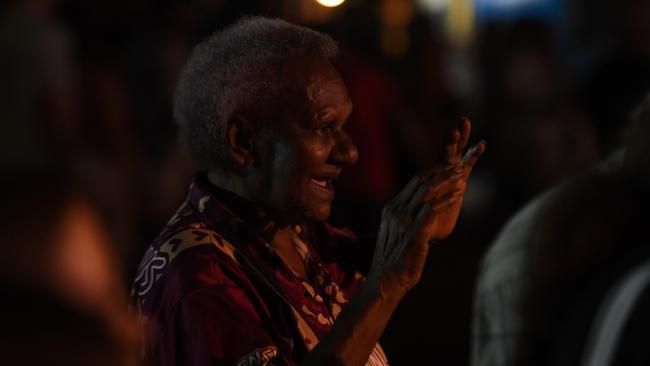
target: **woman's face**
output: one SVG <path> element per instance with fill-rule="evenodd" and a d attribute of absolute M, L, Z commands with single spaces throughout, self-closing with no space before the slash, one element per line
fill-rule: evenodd
<path fill-rule="evenodd" d="M 286 69 L 286 76 L 294 89 L 293 100 L 280 111 L 278 120 L 273 122 L 272 127 L 262 140 L 259 159 L 266 184 L 261 188 L 270 205 L 286 213 L 297 213 L 319 221 L 324 220 L 329 216 L 334 195 L 333 181 L 337 179 L 343 168 L 354 164 L 358 156 L 357 149 L 344 127 L 352 109 L 352 105 L 343 82 L 339 74 L 327 61 L 308 58 L 291 62 Z"/>

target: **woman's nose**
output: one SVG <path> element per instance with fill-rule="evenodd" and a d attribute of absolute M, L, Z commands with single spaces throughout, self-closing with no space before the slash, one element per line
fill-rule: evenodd
<path fill-rule="evenodd" d="M 358 158 L 358 151 L 356 146 L 347 132 L 343 131 L 338 136 L 336 143 L 332 151 L 331 158 L 331 163 L 336 165 L 343 166 L 352 166 L 357 162 Z"/>

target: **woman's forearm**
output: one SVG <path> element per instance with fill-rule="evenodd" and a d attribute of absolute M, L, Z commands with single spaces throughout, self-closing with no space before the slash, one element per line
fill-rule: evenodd
<path fill-rule="evenodd" d="M 307 366 L 324 365 L 364 365 L 387 325 L 398 304 L 400 303 L 406 292 L 397 282 L 387 276 L 380 279 L 369 279 L 341 313 L 331 330 L 310 353 L 302 364 Z"/>

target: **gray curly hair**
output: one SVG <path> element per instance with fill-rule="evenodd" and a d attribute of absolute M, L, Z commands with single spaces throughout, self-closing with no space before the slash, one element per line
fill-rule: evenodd
<path fill-rule="evenodd" d="M 235 114 L 240 114 L 258 125 L 263 118 L 270 118 L 280 105 L 289 102 L 289 86 L 282 74 L 282 69 L 290 59 L 305 56 L 316 56 L 330 61 L 338 52 L 337 44 L 331 37 L 307 28 L 291 24 L 283 20 L 260 17 L 247 17 L 226 28 L 213 34 L 194 48 L 182 73 L 175 93 L 174 116 L 182 137 L 194 159 L 204 167 L 230 170 L 234 168 L 226 150 L 224 131 L 225 122 Z"/>

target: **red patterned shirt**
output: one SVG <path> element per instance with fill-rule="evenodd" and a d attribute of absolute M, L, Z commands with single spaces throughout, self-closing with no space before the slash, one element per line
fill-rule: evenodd
<path fill-rule="evenodd" d="M 357 272 L 345 270 L 335 259 L 339 248 L 355 245 L 355 237 L 325 223 L 312 223 L 304 230 L 295 229 L 293 243 L 305 262 L 310 278 L 302 277 L 291 270 L 269 244 L 275 226 L 263 213 L 250 203 L 230 193 L 212 186 L 203 175 L 198 175 L 190 187 L 189 196 L 145 254 L 135 279 L 132 297 L 137 308 L 143 336 L 143 358 L 157 365 L 297 365 L 329 330 L 340 312 L 362 283 L 362 276 Z M 388 364 L 378 344 L 367 364 Z"/>

